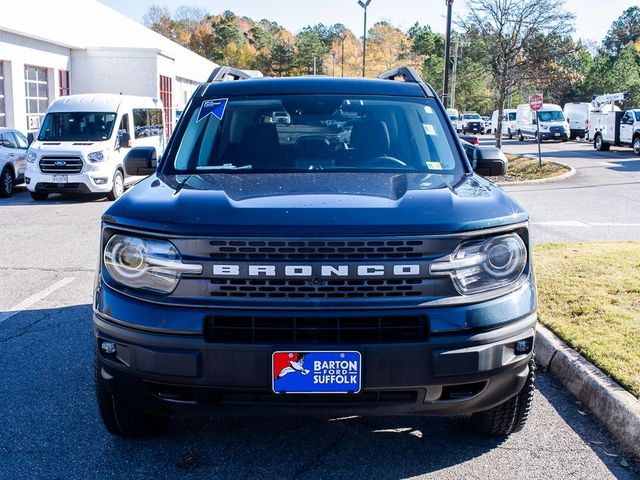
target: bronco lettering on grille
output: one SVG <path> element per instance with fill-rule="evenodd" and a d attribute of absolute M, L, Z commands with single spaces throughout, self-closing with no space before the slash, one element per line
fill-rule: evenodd
<path fill-rule="evenodd" d="M 426 273 L 426 267 L 419 264 L 399 264 L 335 265 L 270 265 L 262 264 L 258 265 L 214 264 L 213 269 L 213 276 L 220 277 L 233 277 L 237 276 L 248 277 L 322 277 L 347 277 L 351 276 L 368 277 L 382 276 L 387 277 L 416 277 Z"/>

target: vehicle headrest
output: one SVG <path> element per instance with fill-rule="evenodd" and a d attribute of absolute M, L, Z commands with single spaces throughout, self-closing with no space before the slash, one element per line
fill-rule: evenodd
<path fill-rule="evenodd" d="M 390 147 L 390 138 L 388 129 L 386 125 L 383 121 L 371 119 L 367 119 L 353 126 L 350 139 L 350 146 L 360 154 L 364 154 L 370 156 L 382 156 L 388 154 Z"/>

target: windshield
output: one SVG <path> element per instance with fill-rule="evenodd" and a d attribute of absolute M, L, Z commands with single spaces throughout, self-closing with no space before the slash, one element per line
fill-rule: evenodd
<path fill-rule="evenodd" d="M 465 114 L 464 117 L 464 119 L 469 119 L 480 120 L 481 118 L 479 114 Z"/>
<path fill-rule="evenodd" d="M 562 111 L 538 111 L 538 117 L 541 122 L 564 121 L 565 119 L 564 115 Z"/>
<path fill-rule="evenodd" d="M 48 113 L 44 120 L 38 136 L 38 141 L 101 141 L 108 140 L 111 136 L 115 122 L 116 117 L 116 113 L 94 112 L 66 112 L 62 113 Z"/>
<path fill-rule="evenodd" d="M 390 171 L 427 172 L 441 174 L 463 173 L 464 169 L 444 116 L 433 99 L 394 97 L 353 97 L 320 95 L 300 96 L 262 96 L 206 100 L 192 110 L 174 161 L 175 170 L 179 173 L 212 173 L 230 171 L 245 173 L 332 171 Z"/>

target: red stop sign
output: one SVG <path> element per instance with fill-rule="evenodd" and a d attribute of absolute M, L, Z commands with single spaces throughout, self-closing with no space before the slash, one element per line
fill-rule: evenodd
<path fill-rule="evenodd" d="M 529 101 L 530 108 L 535 111 L 537 111 L 541 109 L 543 105 L 543 97 L 540 95 L 536 94 L 531 97 Z"/>

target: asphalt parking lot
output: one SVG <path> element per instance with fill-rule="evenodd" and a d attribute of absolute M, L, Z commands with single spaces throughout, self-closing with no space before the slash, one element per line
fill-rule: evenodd
<path fill-rule="evenodd" d="M 339 419 L 307 418 L 175 419 L 169 435 L 153 440 L 127 441 L 109 436 L 102 428 L 93 397 L 92 366 L 91 290 L 98 253 L 99 217 L 111 203 L 101 199 L 51 197 L 49 202 L 33 203 L 22 186 L 11 199 L 0 199 L 0 362 L 3 371 L 0 383 L 0 470 L 6 479 L 263 478 L 479 478 L 503 479 L 526 478 L 632 479 L 640 476 L 638 464 L 626 455 L 596 420 L 549 374 L 539 374 L 533 415 L 525 430 L 504 441 L 484 438 L 468 432 L 460 418 L 416 418 L 396 417 Z M 543 144 L 544 154 L 576 167 L 576 177 L 556 183 L 507 188 L 531 213 L 536 242 L 640 238 L 640 158 L 624 150 L 598 154 L 587 143 Z M 505 152 L 534 153 L 535 143 L 505 142 Z"/>

